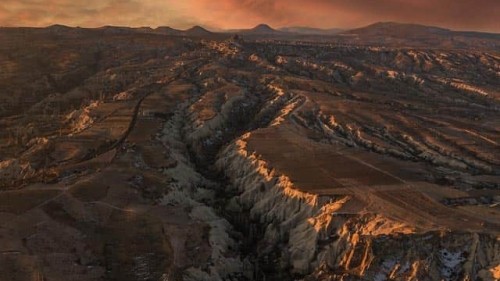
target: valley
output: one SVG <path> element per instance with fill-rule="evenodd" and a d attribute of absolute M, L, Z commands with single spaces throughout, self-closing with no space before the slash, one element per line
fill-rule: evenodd
<path fill-rule="evenodd" d="M 497 39 L 488 37 L 484 48 L 432 45 L 395 47 L 392 43 L 373 44 L 377 32 L 368 32 L 365 42 L 310 40 L 309 35 L 272 40 L 265 34 L 208 34 L 196 27 L 181 35 L 113 28 L 85 29 L 56 26 L 44 29 L 0 29 L 0 281 L 187 280 L 498 280 L 500 276 L 500 56 Z"/>

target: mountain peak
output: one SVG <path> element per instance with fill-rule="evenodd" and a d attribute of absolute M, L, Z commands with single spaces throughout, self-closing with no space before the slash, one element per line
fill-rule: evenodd
<path fill-rule="evenodd" d="M 202 36 L 211 34 L 213 33 L 204 28 L 200 26 L 196 25 L 189 29 L 184 32 L 188 35 L 195 36 Z"/>
<path fill-rule="evenodd" d="M 187 30 L 188 31 L 200 31 L 209 32 L 209 31 L 202 27 L 198 25 L 196 25 Z"/>
<path fill-rule="evenodd" d="M 267 24 L 263 23 L 260 24 L 253 28 L 254 29 L 264 29 L 275 30 Z"/>
<path fill-rule="evenodd" d="M 71 30 L 72 28 L 68 26 L 59 24 L 53 24 L 55 25 L 48 26 L 47 29 L 52 30 L 58 31 Z"/>
<path fill-rule="evenodd" d="M 270 25 L 264 24 L 260 24 L 258 25 L 252 29 L 253 31 L 268 32 L 273 32 L 277 31 L 269 26 Z"/>
<path fill-rule="evenodd" d="M 50 28 L 70 28 L 70 27 L 65 25 L 59 24 L 54 24 L 47 27 Z"/>

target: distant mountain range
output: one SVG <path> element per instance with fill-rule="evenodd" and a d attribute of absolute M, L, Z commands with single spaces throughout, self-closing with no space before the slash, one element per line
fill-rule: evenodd
<path fill-rule="evenodd" d="M 293 27 L 285 27 L 276 29 L 266 24 L 260 24 L 250 29 L 240 29 L 212 31 L 200 26 L 195 26 L 186 30 L 181 30 L 166 26 L 161 26 L 156 28 L 144 27 L 136 27 L 105 26 L 98 28 L 75 28 L 62 25 L 53 25 L 46 28 L 23 28 L 39 32 L 54 34 L 70 34 L 76 35 L 88 32 L 103 32 L 107 34 L 128 34 L 132 32 L 144 34 L 153 34 L 173 36 L 218 39 L 226 39 L 236 34 L 248 40 L 257 40 L 262 39 L 271 40 L 275 39 L 282 40 L 293 40 L 330 43 L 400 47 L 404 46 L 442 48 L 468 48 L 500 50 L 500 34 L 468 31 L 456 31 L 440 27 L 391 22 L 379 22 L 363 27 L 349 30 L 333 29 L 323 29 L 299 26 Z"/>
<path fill-rule="evenodd" d="M 500 39 L 500 34 L 496 33 L 490 33 L 470 31 L 456 31 L 439 27 L 414 24 L 390 22 L 379 22 L 360 28 L 353 29 L 340 33 L 344 35 L 356 35 L 364 37 L 385 37 L 402 38 L 438 36 L 443 37 L 459 36 L 470 37 L 478 37 L 496 39 Z"/>
<path fill-rule="evenodd" d="M 100 30 L 109 33 L 117 34 L 134 32 L 143 33 L 160 34 L 165 35 L 176 36 L 199 37 L 209 36 L 217 34 L 206 29 L 200 26 L 194 26 L 186 30 L 181 30 L 166 26 L 161 26 L 154 29 L 149 27 L 132 27 L 110 26 L 103 26 L 94 30 Z M 51 26 L 46 29 L 59 32 L 66 29 L 72 29 L 64 26 L 57 25 L 55 26 Z M 90 29 L 84 29 L 87 30 L 92 30 Z"/>
<path fill-rule="evenodd" d="M 421 25 L 415 24 L 409 24 L 390 22 L 379 22 L 367 26 L 350 30 L 343 32 L 345 34 L 369 35 L 372 36 L 403 36 L 414 35 L 429 34 L 444 35 L 452 32 L 451 30 L 438 27 Z"/>
<path fill-rule="evenodd" d="M 438 48 L 449 49 L 484 49 L 500 51 L 500 34 L 496 33 L 490 33 L 466 31 L 456 31 L 440 27 L 401 23 L 389 22 L 379 22 L 365 27 L 349 30 L 342 32 L 337 35 L 338 41 L 344 44 L 404 47 Z"/>
<path fill-rule="evenodd" d="M 212 35 L 216 33 L 214 33 L 200 26 L 193 26 L 193 27 L 186 30 L 180 30 L 176 29 L 166 26 L 162 26 L 153 30 L 153 33 L 155 33 L 167 35 L 184 36 L 203 37 Z"/>
<path fill-rule="evenodd" d="M 400 38 L 443 37 L 462 36 L 495 39 L 500 39 L 500 34 L 468 31 L 456 31 L 439 27 L 414 24 L 390 22 L 379 22 L 364 27 L 348 30 L 344 30 L 335 28 L 329 29 L 323 29 L 308 27 L 284 27 L 279 29 L 275 29 L 266 24 L 262 24 L 250 29 L 236 29 L 223 31 L 223 33 L 235 33 L 245 35 L 257 36 L 259 35 L 267 37 L 275 36 L 276 37 L 293 37 L 293 36 L 310 38 L 315 36 L 319 37 L 358 36 L 375 38 L 374 37 Z"/>
<path fill-rule="evenodd" d="M 462 36 L 474 36 L 494 38 L 498 38 L 500 34 L 468 31 L 455 31 L 445 28 L 415 24 L 400 23 L 392 22 L 379 22 L 364 27 L 347 30 L 334 28 L 330 29 L 324 29 L 301 26 L 286 27 L 275 29 L 266 24 L 261 24 L 249 29 L 235 29 L 214 31 L 210 31 L 203 27 L 199 26 L 194 26 L 186 30 L 175 29 L 167 26 L 161 26 L 154 29 L 149 27 L 136 27 L 138 28 L 115 26 L 104 26 L 96 29 L 114 33 L 131 32 L 152 33 L 168 35 L 183 36 L 198 36 L 196 37 L 210 36 L 216 34 L 229 34 L 253 35 L 298 36 L 302 36 L 306 35 L 315 36 L 340 36 L 387 37 L 408 37 L 431 36 L 449 36 L 453 35 Z M 64 32 L 73 28 L 62 25 L 53 25 L 46 29 L 55 32 Z"/>

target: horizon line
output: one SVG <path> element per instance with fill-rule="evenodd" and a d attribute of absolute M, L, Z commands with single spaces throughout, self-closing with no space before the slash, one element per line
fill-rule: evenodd
<path fill-rule="evenodd" d="M 472 32 L 483 33 L 500 34 L 500 31 L 486 30 L 460 29 L 454 29 L 443 26 L 435 25 L 430 25 L 418 23 L 391 21 L 378 21 L 362 26 L 345 28 L 333 27 L 318 27 L 303 25 L 287 25 L 276 27 L 274 27 L 266 23 L 262 23 L 249 27 L 221 28 L 213 27 L 201 24 L 195 24 L 186 28 L 180 28 L 169 25 L 147 26 L 148 25 L 140 26 L 136 26 L 116 25 L 108 24 L 100 26 L 76 26 L 58 23 L 56 23 L 44 26 L 20 26 L 8 25 L 6 26 L 0 25 L 0 28 L 49 28 L 55 26 L 61 26 L 71 28 L 96 29 L 109 27 L 120 28 L 130 28 L 134 29 L 145 28 L 149 28 L 153 30 L 163 27 L 168 27 L 180 31 L 186 31 L 195 27 L 200 27 L 215 33 L 242 30 L 249 30 L 262 25 L 266 25 L 273 29 L 278 30 L 288 28 L 308 28 L 326 31 L 336 29 L 342 31 L 348 31 L 368 27 L 376 24 L 391 23 L 403 25 L 415 25 L 425 27 L 431 27 L 444 29 L 456 32 Z"/>

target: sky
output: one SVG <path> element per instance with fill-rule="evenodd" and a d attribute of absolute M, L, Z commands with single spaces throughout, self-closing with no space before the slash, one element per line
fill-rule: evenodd
<path fill-rule="evenodd" d="M 355 28 L 382 21 L 390 21 L 433 25 L 460 30 L 471 30 L 495 32 L 500 33 L 500 0 L 0 0 L 0 26 L 48 26 L 54 24 L 62 24 L 71 26 L 96 27 L 107 25 L 132 26 L 169 26 L 177 28 L 187 28 L 197 24 L 214 29 L 248 28 L 261 23 L 266 23 L 274 27 L 297 26 L 306 26 L 322 28 Z"/>

